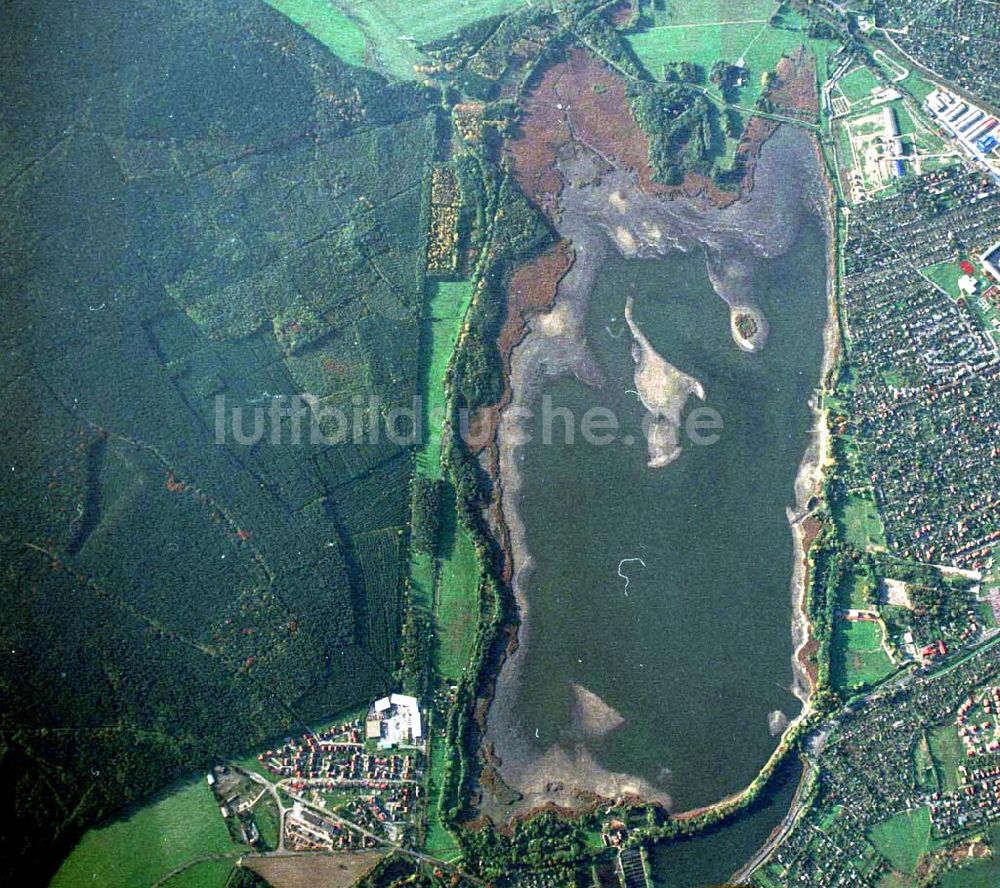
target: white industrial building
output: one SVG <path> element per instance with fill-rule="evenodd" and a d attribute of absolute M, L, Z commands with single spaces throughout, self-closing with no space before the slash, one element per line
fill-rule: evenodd
<path fill-rule="evenodd" d="M 927 115 L 939 125 L 946 134 L 956 141 L 963 151 L 981 167 L 986 169 L 1000 181 L 1000 120 L 985 110 L 943 88 L 937 88 L 928 95 L 924 102 L 923 109 Z"/>
<path fill-rule="evenodd" d="M 422 742 L 422 726 L 419 705 L 415 697 L 399 694 L 393 694 L 375 701 L 370 708 L 366 721 L 366 739 L 378 740 L 380 748 L 389 748 L 402 745 L 416 745 Z"/>

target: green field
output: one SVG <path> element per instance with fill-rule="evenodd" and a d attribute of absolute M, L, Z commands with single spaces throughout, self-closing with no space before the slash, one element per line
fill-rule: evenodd
<path fill-rule="evenodd" d="M 867 100 L 870 96 L 871 91 L 880 85 L 874 74 L 865 65 L 859 65 L 851 70 L 838 81 L 837 85 L 842 94 L 853 104 Z"/>
<path fill-rule="evenodd" d="M 442 424 L 446 416 L 446 394 L 444 381 L 449 361 L 456 345 L 463 320 L 472 297 L 472 286 L 468 281 L 448 282 L 428 283 L 428 294 L 422 328 L 420 381 L 423 398 L 423 435 L 417 455 L 417 469 L 425 478 L 441 479 L 441 466 Z"/>
<path fill-rule="evenodd" d="M 365 62 L 365 36 L 357 24 L 334 6 L 327 0 L 264 0 L 271 6 L 302 27 L 339 57 L 350 64 L 361 65 Z"/>
<path fill-rule="evenodd" d="M 926 791 L 933 792 L 940 791 L 941 784 L 930 748 L 926 732 L 924 732 L 915 747 L 913 755 L 914 763 L 914 773 L 917 785 Z"/>
<path fill-rule="evenodd" d="M 459 526 L 454 536 L 450 551 L 442 554 L 439 571 L 437 597 L 438 646 L 437 663 L 440 675 L 456 681 L 469 661 L 478 613 L 478 587 L 480 571 L 478 557 L 472 541 L 465 529 Z"/>
<path fill-rule="evenodd" d="M 434 594 L 435 562 L 433 558 L 428 554 L 416 551 L 411 548 L 410 561 L 410 579 L 414 604 L 429 610 L 433 608 Z"/>
<path fill-rule="evenodd" d="M 429 282 L 421 332 L 420 371 L 420 392 L 423 398 L 423 431 L 415 462 L 419 476 L 444 481 L 437 558 L 411 549 L 410 578 L 414 605 L 432 611 L 435 625 L 434 667 L 439 678 L 457 681 L 468 662 L 475 633 L 478 602 L 479 561 L 471 539 L 457 520 L 454 489 L 442 472 L 443 423 L 447 415 L 446 375 L 472 296 L 472 285 L 467 281 L 455 282 Z M 447 752 L 444 739 L 435 732 L 432 736 L 431 763 L 428 778 L 427 832 L 424 845 L 429 852 L 449 859 L 458 853 L 455 841 L 441 823 L 437 810 Z"/>
<path fill-rule="evenodd" d="M 279 816 L 276 804 L 271 800 L 270 796 L 266 796 L 254 807 L 254 821 L 257 826 L 263 843 L 270 849 L 277 849 L 279 844 Z"/>
<path fill-rule="evenodd" d="M 664 64 L 687 61 L 699 64 L 708 75 L 715 60 L 722 59 L 733 63 L 742 58 L 750 75 L 739 93 L 739 105 L 751 108 L 762 93 L 761 76 L 774 69 L 781 57 L 804 44 L 809 45 L 817 57 L 818 70 L 823 77 L 828 41 L 811 41 L 805 33 L 803 20 L 791 10 L 784 14 L 782 27 L 769 27 L 767 21 L 777 4 L 765 0 L 747 0 L 741 3 L 724 3 L 697 0 L 677 6 L 670 4 L 667 13 L 656 13 L 653 25 L 625 36 L 632 49 L 652 76 L 661 80 Z M 706 88 L 718 97 L 718 89 L 706 82 Z"/>
<path fill-rule="evenodd" d="M 871 579 L 867 576 L 854 572 L 847 574 L 838 591 L 838 606 L 862 610 L 868 608 L 875 593 Z"/>
<path fill-rule="evenodd" d="M 467 662 L 475 629 L 479 572 L 478 560 L 470 538 L 457 524 L 453 491 L 447 483 L 444 496 L 439 557 L 437 564 L 428 554 L 411 552 L 410 575 L 415 604 L 433 610 L 437 629 L 436 666 L 442 676 L 457 679 Z M 447 408 L 446 374 L 472 294 L 471 283 L 463 282 L 430 282 L 422 329 L 420 390 L 424 397 L 423 416 L 424 431 L 416 460 L 417 471 L 422 477 L 442 480 L 441 458 L 443 426 Z"/>
<path fill-rule="evenodd" d="M 912 71 L 908 76 L 897 84 L 901 89 L 907 92 L 922 103 L 930 93 L 936 89 L 936 85 L 920 76 L 920 75 Z"/>
<path fill-rule="evenodd" d="M 944 791 L 955 791 L 958 787 L 958 775 L 957 768 L 965 759 L 963 748 L 955 727 L 952 723 L 936 727 L 930 732 L 928 738 L 930 750 L 940 786 Z"/>
<path fill-rule="evenodd" d="M 431 764 L 428 780 L 428 809 L 427 832 L 425 842 L 425 850 L 431 854 L 449 860 L 460 857 L 460 852 L 455 840 L 441 823 L 438 814 L 437 803 L 443 783 L 444 768 L 447 754 L 445 739 L 436 733 L 431 740 Z"/>
<path fill-rule="evenodd" d="M 889 861 L 893 868 L 907 874 L 912 874 L 915 870 L 920 857 L 929 850 L 931 842 L 930 833 L 931 824 L 929 808 L 923 807 L 914 811 L 902 812 L 883 822 L 878 824 L 869 831 L 869 839 L 879 852 Z"/>
<path fill-rule="evenodd" d="M 957 261 L 947 260 L 921 269 L 920 273 L 932 281 L 944 290 L 955 300 L 961 295 L 958 287 L 958 280 L 963 274 Z"/>
<path fill-rule="evenodd" d="M 881 646 L 882 630 L 878 623 L 867 621 L 852 621 L 840 620 L 835 624 L 831 654 L 831 673 L 834 683 L 841 688 L 849 688 L 859 683 L 872 684 L 892 673 L 895 668 Z"/>
<path fill-rule="evenodd" d="M 90 830 L 77 845 L 58 871 L 51 884 L 53 888 L 77 888 L 84 885 L 99 885 L 103 888 L 146 888 L 191 861 L 210 855 L 238 854 L 240 847 L 231 840 L 212 793 L 202 777 L 174 788 L 155 802 L 111 824 Z M 219 882 L 170 881 L 170 885 L 223 885 Z M 214 878 L 221 866 L 204 870 Z M 224 861 L 228 872 L 233 863 Z"/>
<path fill-rule="evenodd" d="M 861 551 L 865 551 L 872 547 L 886 547 L 886 541 L 882 524 L 874 500 L 870 494 L 851 493 L 843 505 L 838 505 L 835 516 L 845 539 Z"/>
<path fill-rule="evenodd" d="M 352 20 L 366 39 L 371 64 L 389 74 L 402 78 L 414 78 L 413 65 L 428 61 L 416 47 L 421 44 L 450 34 L 462 27 L 483 18 L 516 10 L 525 4 L 525 0 L 427 0 L 417 3 L 400 0 L 368 0 L 362 3 L 349 2 L 345 0 L 331 0 L 331 4 Z"/>
<path fill-rule="evenodd" d="M 753 21 L 765 22 L 778 6 L 777 0 L 686 0 L 682 3 L 664 3 L 664 9 L 649 9 L 650 3 L 646 0 L 641 3 L 651 15 L 656 26 L 680 26 L 696 24 L 710 24 L 720 22 Z"/>

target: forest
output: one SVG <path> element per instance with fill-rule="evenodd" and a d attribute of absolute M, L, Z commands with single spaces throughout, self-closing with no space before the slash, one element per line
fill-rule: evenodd
<path fill-rule="evenodd" d="M 7 817 L 0 881 L 48 873 L 84 829 L 185 773 L 264 741 L 390 690 L 399 655 L 412 450 L 374 434 L 381 410 L 411 402 L 415 393 L 426 244 L 427 190 L 439 111 L 437 91 L 346 66 L 267 5 L 220 1 L 119 4 L 73 1 L 68 9 L 13 4 L 9 40 L 26 63 L 4 66 L 0 75 L 9 110 L 3 164 L 4 307 L 0 317 L 4 379 L 0 401 L 13 426 L 1 445 L 5 469 L 0 506 L 0 594 L 4 615 L 2 776 Z M 255 444 L 240 444 L 227 423 L 238 408 L 248 428 L 253 414 L 301 392 L 329 408 L 373 401 L 362 439 L 335 446 L 292 439 L 288 417 Z M 228 412 L 219 437 L 219 398 Z"/>

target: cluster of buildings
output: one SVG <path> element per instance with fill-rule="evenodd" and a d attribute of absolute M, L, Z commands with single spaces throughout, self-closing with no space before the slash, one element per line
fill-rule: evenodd
<path fill-rule="evenodd" d="M 991 776 L 970 782 L 953 792 L 937 792 L 932 794 L 929 804 L 933 832 L 938 839 L 946 839 L 984 825 L 1000 817 L 1000 765 L 990 769 Z"/>
<path fill-rule="evenodd" d="M 859 17 L 859 26 L 870 29 L 875 26 L 885 29 L 886 39 L 912 58 L 918 59 L 923 66 L 964 89 L 995 104 L 1000 103 L 1000 80 L 997 76 L 997 54 L 995 48 L 1000 41 L 1000 20 L 994 3 L 977 0 L 880 0 L 873 4 L 868 4 L 874 13 L 874 20 Z"/>
<path fill-rule="evenodd" d="M 960 707 L 978 687 L 992 686 L 1000 673 L 1000 649 L 985 647 L 946 672 L 916 677 L 905 686 L 888 688 L 857 704 L 837 719 L 820 757 L 820 797 L 755 875 L 752 883 L 769 888 L 778 885 L 829 886 L 879 883 L 880 878 L 892 870 L 892 865 L 878 854 L 868 839 L 873 827 L 897 814 L 929 807 L 936 837 L 952 836 L 1000 818 L 1000 774 L 991 774 L 995 764 L 991 759 L 976 760 L 983 770 L 968 768 L 969 782 L 953 791 L 941 791 L 938 786 L 919 783 L 913 755 L 926 731 L 937 725 L 952 724 Z"/>
<path fill-rule="evenodd" d="M 902 148 L 901 135 L 897 118 L 892 105 L 885 105 L 882 110 L 884 129 L 884 138 L 888 162 L 891 174 L 898 179 L 905 175 L 905 169 L 902 158 Z"/>
<path fill-rule="evenodd" d="M 847 485 L 873 488 L 891 549 L 900 555 L 922 562 L 979 570 L 986 566 L 1000 540 L 1000 359 L 996 343 L 969 307 L 950 297 L 916 270 L 955 259 L 956 244 L 978 245 L 994 237 L 1000 212 L 1000 187 L 981 176 L 948 170 L 922 177 L 899 194 L 855 209 L 845 250 L 844 303 L 854 380 L 847 393 L 848 425 L 862 457 Z"/>
<path fill-rule="evenodd" d="M 422 721 L 418 702 L 415 697 L 398 694 L 393 694 L 375 701 L 370 708 L 365 724 L 366 740 L 376 740 L 381 748 L 388 748 L 405 745 L 418 746 L 423 742 Z"/>
<path fill-rule="evenodd" d="M 335 822 L 300 804 L 296 803 L 285 815 L 285 842 L 287 849 L 295 851 L 318 851 L 349 850 L 373 847 L 377 844 L 375 840 L 354 831 L 342 824 Z"/>
<path fill-rule="evenodd" d="M 997 721 L 997 715 L 1000 710 L 1000 687 L 989 687 L 982 692 L 978 701 L 971 695 L 959 708 L 956 719 L 956 729 L 969 758 L 1000 751 L 1000 725 Z M 972 719 L 980 706 L 986 718 Z"/>
<path fill-rule="evenodd" d="M 313 804 L 316 808 L 330 810 L 339 817 L 395 842 L 414 822 L 418 800 L 423 797 L 422 749 L 418 746 L 423 736 L 420 708 L 415 697 L 395 694 L 372 703 L 365 719 L 358 719 L 318 732 L 308 732 L 298 739 L 287 737 L 281 745 L 258 755 L 260 764 L 279 779 L 279 786 Z M 324 818 L 316 811 L 300 806 L 301 811 L 286 821 L 286 836 L 299 846 L 306 847 L 311 843 L 328 848 L 357 847 L 355 836 L 334 821 Z"/>
<path fill-rule="evenodd" d="M 931 120 L 937 123 L 944 134 L 957 144 L 965 155 L 1000 182 L 1000 119 L 968 100 L 959 97 L 944 88 L 937 88 L 926 97 L 922 108 Z"/>
<path fill-rule="evenodd" d="M 289 738 L 278 748 L 265 751 L 258 756 L 258 761 L 272 773 L 287 780 L 296 789 L 315 786 L 327 788 L 384 788 L 392 782 L 415 782 L 419 776 L 415 753 L 399 754 L 384 752 L 374 754 L 367 751 L 364 743 L 348 741 L 340 738 L 324 742 L 311 733 L 298 740 Z"/>
<path fill-rule="evenodd" d="M 352 822 L 374 833 L 387 836 L 390 841 L 398 841 L 412 821 L 415 813 L 415 804 L 421 790 L 418 785 L 400 786 L 397 792 L 387 795 L 370 795 L 358 796 L 348 803 L 343 812 L 344 816 Z"/>

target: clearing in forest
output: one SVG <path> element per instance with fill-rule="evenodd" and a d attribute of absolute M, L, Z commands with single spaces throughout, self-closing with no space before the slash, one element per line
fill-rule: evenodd
<path fill-rule="evenodd" d="M 237 854 L 241 849 L 231 839 L 212 792 L 203 777 L 172 788 L 154 802 L 105 826 L 90 830 L 76 846 L 58 871 L 51 884 L 55 888 L 74 888 L 81 885 L 100 885 L 104 888 L 131 888 L 135 886 L 155 884 L 176 869 L 197 859 L 212 855 Z"/>

